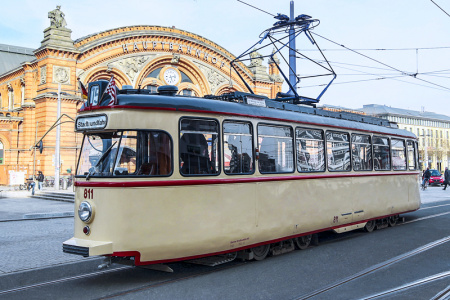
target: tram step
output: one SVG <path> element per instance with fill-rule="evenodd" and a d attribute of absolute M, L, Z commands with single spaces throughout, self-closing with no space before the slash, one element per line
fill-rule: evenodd
<path fill-rule="evenodd" d="M 236 255 L 220 255 L 216 256 L 213 256 L 196 259 L 184 261 L 187 263 L 203 265 L 210 266 L 214 267 L 215 266 L 233 261 L 236 257 Z"/>

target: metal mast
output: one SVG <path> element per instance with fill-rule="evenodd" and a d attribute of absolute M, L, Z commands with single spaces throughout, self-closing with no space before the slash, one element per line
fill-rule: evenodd
<path fill-rule="evenodd" d="M 290 27 L 289 32 L 289 81 L 294 90 L 296 91 L 297 87 L 296 64 L 296 51 L 295 53 L 296 46 L 295 39 L 296 39 L 294 21 L 295 23 L 294 10 L 294 1 L 292 0 L 290 2 L 290 17 L 289 21 L 293 23 Z M 294 91 L 290 88 L 289 93 L 289 94 L 294 95 L 295 95 Z"/>

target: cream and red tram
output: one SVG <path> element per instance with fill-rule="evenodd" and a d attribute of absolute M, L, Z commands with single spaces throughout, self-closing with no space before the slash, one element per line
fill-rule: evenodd
<path fill-rule="evenodd" d="M 395 224 L 399 214 L 418 210 L 420 203 L 418 184 L 418 161 L 416 137 L 410 132 L 396 128 L 386 120 L 344 113 L 337 113 L 275 101 L 255 95 L 240 93 L 210 99 L 176 96 L 173 87 L 161 87 L 158 94 L 144 90 L 119 90 L 116 104 L 108 105 L 109 99 L 99 100 L 108 82 L 98 81 L 89 84 L 89 101 L 80 111 L 76 121 L 76 131 L 85 133 L 76 173 L 75 192 L 75 220 L 74 237 L 63 243 L 64 252 L 88 256 L 123 257 L 138 265 L 143 265 L 194 259 L 216 255 L 261 259 L 270 251 L 274 252 L 309 246 L 312 234 L 332 230 L 340 232 L 364 228 L 369 231 L 384 224 Z"/>

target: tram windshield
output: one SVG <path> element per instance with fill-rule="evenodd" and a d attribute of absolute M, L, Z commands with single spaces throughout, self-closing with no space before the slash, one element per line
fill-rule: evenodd
<path fill-rule="evenodd" d="M 159 131 L 117 131 L 115 132 L 85 134 L 77 171 L 77 176 L 96 177 L 125 176 L 166 176 L 171 174 L 172 170 L 172 143 L 170 137 L 166 133 Z"/>

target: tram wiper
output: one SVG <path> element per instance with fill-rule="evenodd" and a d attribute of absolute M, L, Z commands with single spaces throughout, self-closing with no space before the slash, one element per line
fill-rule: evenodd
<path fill-rule="evenodd" d="M 100 158 L 96 164 L 92 169 L 92 171 L 89 171 L 87 175 L 86 176 L 86 180 L 89 180 L 89 177 L 95 173 L 95 171 L 99 165 L 106 157 L 117 142 L 116 140 L 103 154 Z"/>

